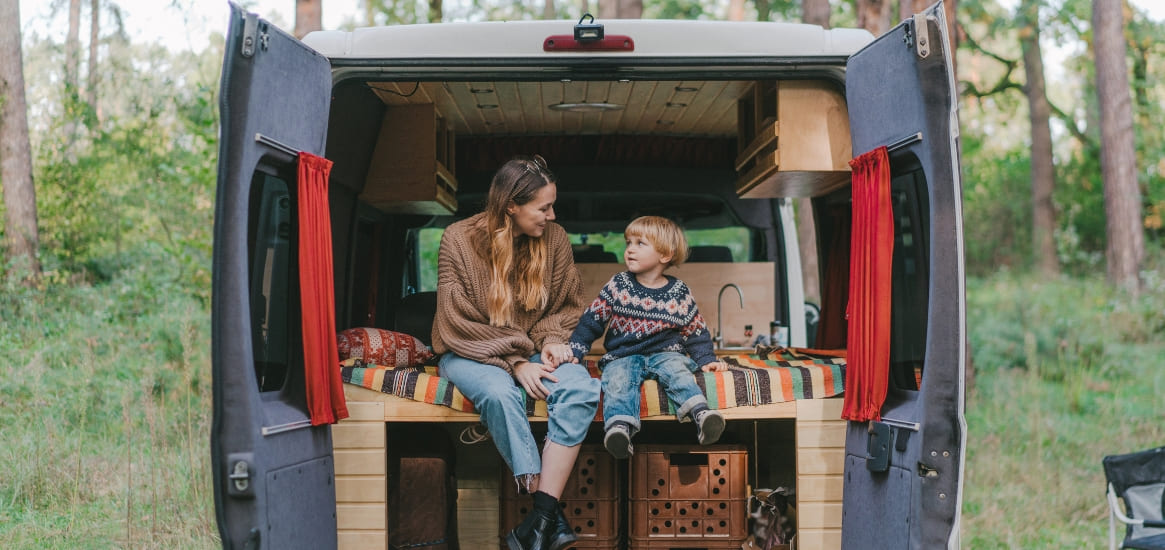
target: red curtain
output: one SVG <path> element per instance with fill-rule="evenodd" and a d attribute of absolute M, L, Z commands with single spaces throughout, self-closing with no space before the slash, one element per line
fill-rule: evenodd
<path fill-rule="evenodd" d="M 339 369 L 335 324 L 332 245 L 328 195 L 328 178 L 332 164 L 330 160 L 307 153 L 300 153 L 298 161 L 298 182 L 297 187 L 299 234 L 298 246 L 306 390 L 309 412 L 313 426 L 334 423 L 348 416 Z"/>
<path fill-rule="evenodd" d="M 857 421 L 878 420 L 887 393 L 889 369 L 891 287 L 891 265 L 894 235 L 892 206 L 890 195 L 890 166 L 886 147 L 879 147 L 852 160 L 852 213 L 849 291 L 849 300 L 847 308 L 848 348 L 844 399 L 842 417 L 848 420 Z"/>

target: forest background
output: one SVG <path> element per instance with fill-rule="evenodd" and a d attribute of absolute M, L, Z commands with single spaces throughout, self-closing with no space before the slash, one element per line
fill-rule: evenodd
<path fill-rule="evenodd" d="M 111 0 L 52 0 L 48 23 L 20 34 L 16 0 L 0 0 L 0 177 L 4 183 L 5 262 L 0 268 L 0 542 L 3 548 L 210 548 L 218 546 L 207 448 L 210 416 L 209 294 L 218 122 L 218 83 L 225 26 L 208 34 L 205 47 L 178 48 L 131 37 L 122 23 L 130 3 Z M 1165 390 L 1165 116 L 1165 23 L 1136 4 L 1117 0 L 959 0 L 953 8 L 959 86 L 970 341 L 975 371 L 967 397 L 968 441 L 962 533 L 965 548 L 1100 547 L 1108 536 L 1101 457 L 1165 444 L 1159 401 Z M 395 0 L 361 0 L 340 26 L 438 21 L 539 18 L 575 19 L 588 8 L 598 16 L 793 21 L 884 31 L 920 3 L 859 0 L 669 0 L 521 3 L 487 0 L 450 3 Z M 23 67 L 28 170 L 21 170 L 12 81 L 12 66 Z M 328 1 L 284 0 L 308 7 L 295 21 L 274 19 L 299 33 L 319 25 Z M 1123 101 L 1129 122 L 1108 133 L 1103 124 Z M 1115 15 L 1117 32 L 1104 35 L 1102 14 Z M 1115 91 L 1110 68 L 1128 78 Z M 28 195 L 34 196 L 29 242 Z"/>

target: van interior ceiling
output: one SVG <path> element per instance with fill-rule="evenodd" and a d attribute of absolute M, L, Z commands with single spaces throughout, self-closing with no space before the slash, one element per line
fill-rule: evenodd
<path fill-rule="evenodd" d="M 739 117 L 755 128 L 759 123 L 739 114 L 741 98 L 751 92 L 753 80 L 683 81 L 401 82 L 348 79 L 334 86 L 326 155 L 333 160 L 332 188 L 333 234 L 337 250 L 351 250 L 354 257 L 336 260 L 338 319 L 350 326 L 386 326 L 400 298 L 418 290 L 414 244 L 407 235 L 421 227 L 442 227 L 481 210 L 492 175 L 500 165 L 517 154 L 541 154 L 559 178 L 556 220 L 571 234 L 619 233 L 633 217 L 660 214 L 677 220 L 686 230 L 744 227 L 749 234 L 745 255 L 735 261 L 776 262 L 776 277 L 784 278 L 777 199 L 740 198 L 738 194 L 741 148 Z M 378 178 L 394 178 L 399 171 L 420 173 L 400 180 L 432 180 L 432 160 L 421 158 L 436 150 L 440 193 L 430 201 L 378 199 L 371 190 Z M 784 296 L 773 296 L 779 318 L 789 318 Z M 604 262 L 622 262 L 612 251 L 597 250 Z M 699 251 L 710 259 L 724 251 Z M 341 281 L 349 281 L 351 292 L 344 292 Z M 350 237 L 356 246 L 344 246 Z"/>

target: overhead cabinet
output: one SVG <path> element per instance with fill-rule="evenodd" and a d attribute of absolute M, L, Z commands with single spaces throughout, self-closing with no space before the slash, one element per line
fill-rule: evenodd
<path fill-rule="evenodd" d="M 831 84 L 823 81 L 782 80 L 757 82 L 737 101 L 738 119 L 737 194 L 744 198 L 803 197 L 823 195 L 848 183 L 850 179 L 848 161 L 852 158 L 847 107 L 842 93 Z"/>
<path fill-rule="evenodd" d="M 384 212 L 439 215 L 454 213 L 457 208 L 457 182 L 454 171 L 455 134 L 432 103 L 387 106 L 361 198 Z"/>

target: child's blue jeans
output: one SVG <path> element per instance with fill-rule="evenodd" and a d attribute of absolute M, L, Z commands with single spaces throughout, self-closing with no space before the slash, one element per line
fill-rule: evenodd
<path fill-rule="evenodd" d="M 696 405 L 707 405 L 707 400 L 697 384 L 693 375 L 699 368 L 694 361 L 684 354 L 676 352 L 661 352 L 648 355 L 633 355 L 611 361 L 603 367 L 601 378 L 603 397 L 603 416 L 605 429 L 609 429 L 614 422 L 625 422 L 631 426 L 630 435 L 639 432 L 641 399 L 640 388 L 644 380 L 655 379 L 661 384 L 670 400 L 678 405 L 676 415 L 678 419 L 684 419 Z"/>

